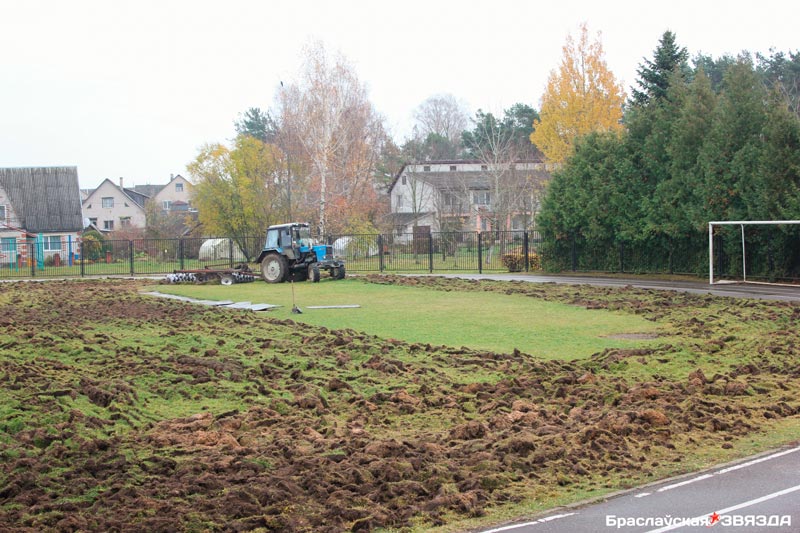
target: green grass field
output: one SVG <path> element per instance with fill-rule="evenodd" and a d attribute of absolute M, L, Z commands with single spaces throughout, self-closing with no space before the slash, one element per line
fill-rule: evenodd
<path fill-rule="evenodd" d="M 583 358 L 607 348 L 645 346 L 655 341 L 624 339 L 625 335 L 636 334 L 658 336 L 663 328 L 638 316 L 616 312 L 593 310 L 516 295 L 488 293 L 431 291 L 424 288 L 370 284 L 354 279 L 335 281 L 325 279 L 319 283 L 267 284 L 260 281 L 230 286 L 212 285 L 160 285 L 149 288 L 155 291 L 200 299 L 244 301 L 281 305 L 281 308 L 267 312 L 269 316 L 335 329 L 348 328 L 382 337 L 433 345 L 460 346 L 499 352 L 511 352 L 517 350 L 547 359 Z M 361 308 L 331 309 L 309 309 L 308 306 L 328 306 L 360 304 Z M 296 304 L 304 313 L 291 314 L 293 289 Z"/>

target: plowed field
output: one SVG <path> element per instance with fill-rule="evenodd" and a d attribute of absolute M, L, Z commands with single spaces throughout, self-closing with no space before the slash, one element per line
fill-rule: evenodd
<path fill-rule="evenodd" d="M 631 350 L 610 349 L 581 360 L 545 361 L 527 353 L 489 353 L 468 348 L 406 343 L 349 330 L 334 331 L 244 311 L 209 308 L 138 295 L 143 285 L 132 281 L 94 282 L 0 283 L 0 531 L 369 531 L 377 529 L 463 529 L 467 519 L 490 519 L 607 489 L 621 488 L 732 455 L 757 436 L 776 429 L 800 437 L 799 305 L 726 299 L 654 291 L 372 276 L 366 282 L 415 285 L 430 290 L 498 291 L 513 297 L 542 298 L 595 309 L 639 314 L 680 335 L 681 342 Z"/>

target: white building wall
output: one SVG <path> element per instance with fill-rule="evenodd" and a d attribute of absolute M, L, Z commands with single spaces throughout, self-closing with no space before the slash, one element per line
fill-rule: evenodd
<path fill-rule="evenodd" d="M 170 204 L 165 204 L 166 201 L 172 203 L 181 201 L 191 205 L 192 195 L 192 189 L 193 185 L 186 179 L 179 175 L 177 175 L 160 191 L 152 198 L 160 208 L 165 209 Z"/>
<path fill-rule="evenodd" d="M 404 171 L 403 175 L 399 178 L 392 191 L 391 198 L 391 211 L 397 213 L 411 213 L 415 212 L 419 213 L 435 211 L 437 190 L 414 173 Z"/>
<path fill-rule="evenodd" d="M 11 203 L 4 189 L 0 186 L 0 206 L 4 206 L 5 215 L 5 219 L 0 219 L 0 234 L 4 231 L 11 231 L 10 229 L 3 226 L 2 224 L 6 224 L 15 227 L 20 227 L 19 221 L 11 205 Z"/>
<path fill-rule="evenodd" d="M 106 221 L 113 221 L 113 230 L 122 229 L 122 219 L 129 217 L 131 227 L 145 228 L 146 219 L 144 210 L 129 198 L 115 185 L 107 179 L 83 202 L 83 217 L 89 219 L 97 219 L 97 228 L 104 229 Z M 103 198 L 113 198 L 113 207 L 103 208 Z"/>

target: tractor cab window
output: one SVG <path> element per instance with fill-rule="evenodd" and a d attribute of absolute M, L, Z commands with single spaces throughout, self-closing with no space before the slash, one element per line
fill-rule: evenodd
<path fill-rule="evenodd" d="M 281 247 L 291 247 L 293 243 L 292 242 L 291 232 L 289 228 L 281 229 Z"/>
<path fill-rule="evenodd" d="M 278 248 L 278 230 L 272 230 L 267 232 L 267 237 L 266 248 Z"/>
<path fill-rule="evenodd" d="M 295 231 L 295 236 L 297 243 L 301 246 L 311 246 L 311 237 L 310 228 L 306 227 L 298 227 Z"/>

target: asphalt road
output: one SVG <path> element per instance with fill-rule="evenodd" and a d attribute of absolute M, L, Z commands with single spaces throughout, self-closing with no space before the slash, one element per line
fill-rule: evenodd
<path fill-rule="evenodd" d="M 484 530 L 483 533 L 568 533 L 616 531 L 635 533 L 664 533 L 668 531 L 693 532 L 708 531 L 711 526 L 717 531 L 758 532 L 800 532 L 800 446 L 788 447 L 702 472 L 654 484 L 619 495 L 602 502 L 581 507 L 561 508 L 533 521 Z"/>
<path fill-rule="evenodd" d="M 672 290 L 697 294 L 711 294 L 719 296 L 789 301 L 800 301 L 800 286 L 795 286 L 749 283 L 719 283 L 712 285 L 700 282 L 650 280 L 585 276 L 555 276 L 524 274 L 435 274 L 444 277 L 454 277 L 466 279 L 485 279 L 511 281 L 523 281 L 537 283 L 547 283 L 617 287 L 632 286 L 645 289 Z"/>

